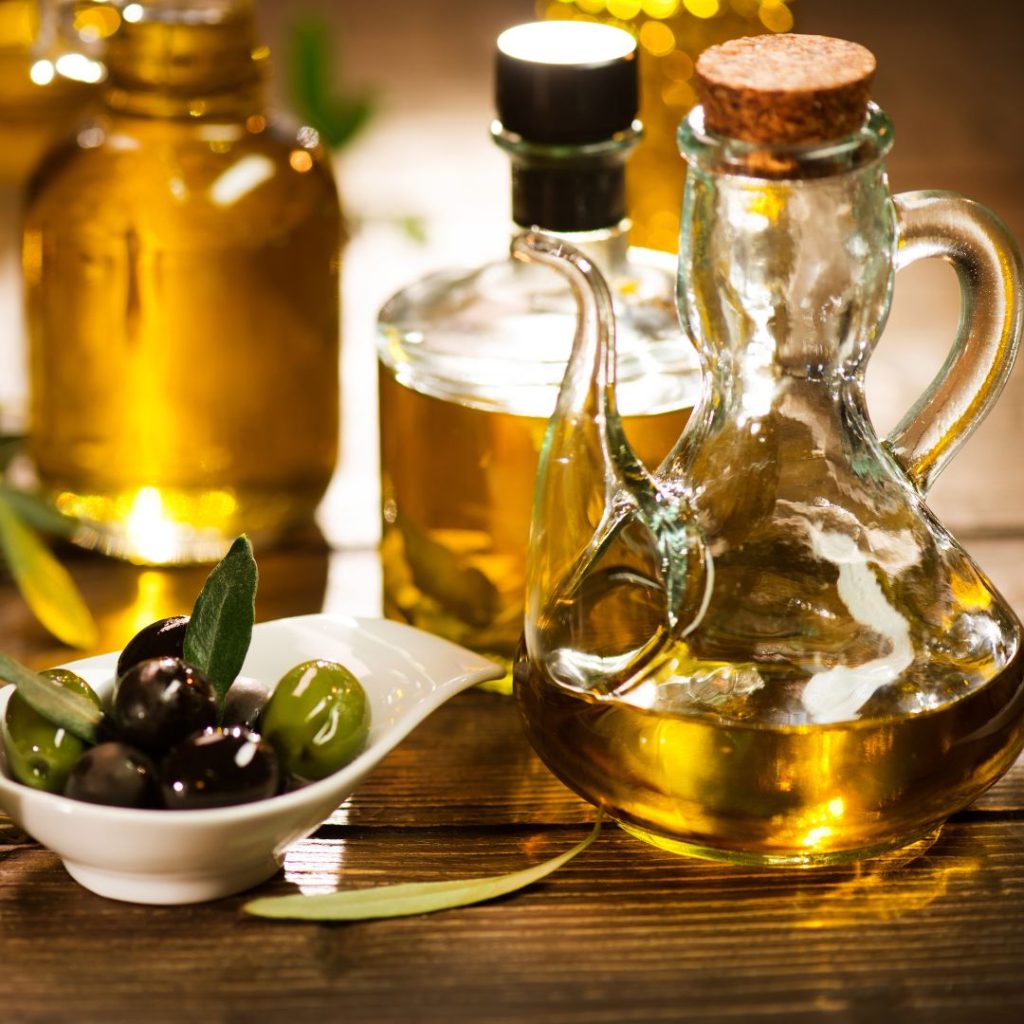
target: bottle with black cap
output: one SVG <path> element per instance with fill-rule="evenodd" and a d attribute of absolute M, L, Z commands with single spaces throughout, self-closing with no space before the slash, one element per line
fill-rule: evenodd
<path fill-rule="evenodd" d="M 537 458 L 572 343 L 576 320 L 575 301 L 559 274 L 507 258 L 477 268 L 446 270 L 428 275 L 394 295 L 380 311 L 379 330 L 383 528 L 382 552 L 386 614 L 508 661 L 522 629 L 525 559 Z M 639 454 L 651 465 L 657 464 L 676 440 L 696 397 L 700 376 L 693 350 L 679 328 L 674 304 L 675 259 L 667 254 L 629 249 L 624 184 L 625 161 L 639 137 L 636 45 L 632 35 L 613 27 L 579 22 L 545 22 L 516 26 L 497 39 L 495 140 L 512 158 L 512 217 L 517 228 L 537 226 L 580 246 L 604 272 L 614 292 L 619 332 L 618 395 L 627 430 Z"/>

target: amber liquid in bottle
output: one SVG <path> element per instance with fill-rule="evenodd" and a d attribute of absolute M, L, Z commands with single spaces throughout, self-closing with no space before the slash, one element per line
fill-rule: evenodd
<path fill-rule="evenodd" d="M 897 714 L 880 702 L 876 715 L 832 724 L 787 724 L 788 708 L 773 716 L 755 705 L 806 681 L 806 675 L 786 665 L 758 665 L 765 687 L 745 697 L 711 671 L 697 707 L 675 711 L 574 691 L 521 662 L 516 666 L 516 692 L 530 738 L 554 774 L 587 799 L 604 807 L 627 831 L 670 851 L 741 863 L 820 864 L 868 855 L 926 834 L 998 779 L 1013 763 L 1021 746 L 1024 661 L 1019 650 L 1001 667 L 995 660 L 969 669 L 952 661 L 945 669 L 951 681 L 976 682 L 965 695 L 914 715 Z M 593 593 L 594 602 L 619 600 L 610 585 L 607 594 Z"/>
<path fill-rule="evenodd" d="M 531 732 L 537 731 L 550 768 L 584 797 L 604 792 L 602 803 L 627 830 L 665 849 L 737 862 L 826 863 L 891 847 L 894 833 L 906 838 L 925 833 L 1000 777 L 1013 761 L 1020 744 L 1013 718 L 1024 698 L 1019 657 L 976 693 L 936 710 L 907 718 L 886 718 L 829 725 L 775 726 L 717 721 L 713 716 L 669 715 L 616 702 L 601 702 L 533 677 L 516 687 Z M 598 766 L 614 762 L 615 771 L 604 776 Z M 990 715 L 1005 709 L 989 730 Z"/>
<path fill-rule="evenodd" d="M 44 152 L 83 118 L 95 98 L 104 69 L 101 63 L 76 52 L 68 68 L 68 51 L 79 41 L 56 31 L 56 17 L 46 18 L 47 10 L 55 15 L 61 9 L 56 0 L 0 0 L 0 306 L 4 311 L 4 329 L 0 347 L 0 430 L 6 433 L 24 433 L 26 412 L 25 334 L 21 307 L 20 240 L 22 193 L 29 176 Z M 96 5 L 74 20 L 74 28 L 88 29 L 96 40 L 103 38 L 105 25 L 120 19 L 112 7 Z M 81 77 L 71 78 L 57 70 L 58 63 L 64 71 L 73 71 Z"/>
<path fill-rule="evenodd" d="M 61 509 L 93 523 L 97 547 L 136 561 L 158 563 L 215 559 L 238 532 L 266 538 L 310 517 L 332 473 L 337 443 L 338 270 L 341 224 L 336 192 L 327 160 L 310 131 L 289 134 L 273 127 L 261 111 L 260 90 L 266 48 L 254 48 L 247 3 L 220 5 L 221 17 L 207 21 L 188 17 L 185 4 L 155 4 L 111 40 L 105 114 L 46 160 L 31 185 L 22 244 L 31 350 L 31 448 L 42 483 Z"/>
<path fill-rule="evenodd" d="M 382 548 L 386 614 L 503 659 L 511 659 L 522 632 L 527 546 L 537 463 L 548 419 L 477 407 L 429 395 L 398 382 L 387 366 L 381 366 L 380 395 L 384 517 Z M 624 426 L 637 452 L 647 465 L 655 468 L 679 438 L 690 411 L 686 406 L 624 418 Z M 410 438 L 430 440 L 411 445 Z"/>

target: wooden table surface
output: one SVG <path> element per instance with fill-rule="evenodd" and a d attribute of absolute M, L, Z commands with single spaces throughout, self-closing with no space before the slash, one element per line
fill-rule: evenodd
<path fill-rule="evenodd" d="M 4 1022 L 141 1021 L 551 1022 L 599 1024 L 639 1021 L 1014 1021 L 1024 1020 L 1024 767 L 1024 761 L 974 805 L 949 821 L 932 847 L 856 866 L 811 871 L 738 868 L 682 858 L 651 848 L 608 825 L 592 848 L 540 885 L 488 904 L 408 919 L 337 925 L 261 921 L 241 914 L 244 895 L 190 907 L 141 907 L 96 897 L 72 881 L 57 859 L 0 817 L 0 1017 Z M 395 751 L 313 837 L 290 848 L 281 873 L 256 891 L 264 895 L 501 873 L 539 862 L 576 844 L 589 830 L 594 811 L 554 780 L 525 743 L 512 699 L 474 690 L 445 705 Z M 263 558 L 259 618 L 352 606 L 353 598 L 328 583 L 333 575 L 373 575 L 372 552 L 334 552 L 307 541 Z M 109 638 L 139 614 L 163 614 L 185 606 L 203 572 L 139 570 L 87 556 L 71 556 L 70 564 Z M 64 657 L 26 617 L 10 584 L 0 585 L 0 631 L 19 656 L 41 665 Z M 1019 610 L 1024 599 L 1024 539 L 969 543 Z"/>

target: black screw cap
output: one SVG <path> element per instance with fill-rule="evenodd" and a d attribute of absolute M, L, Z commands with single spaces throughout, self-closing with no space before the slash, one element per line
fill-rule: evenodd
<path fill-rule="evenodd" d="M 502 32 L 497 41 L 495 97 L 497 116 L 505 130 L 533 143 L 571 145 L 602 141 L 630 128 L 637 113 L 639 100 L 636 41 L 625 31 L 606 25 L 576 21 L 552 21 L 523 24 Z"/>

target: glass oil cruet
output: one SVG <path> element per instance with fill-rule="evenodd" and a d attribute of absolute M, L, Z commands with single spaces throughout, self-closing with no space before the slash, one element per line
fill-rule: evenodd
<path fill-rule="evenodd" d="M 703 102 L 679 127 L 680 147 L 690 166 L 683 209 L 678 296 L 681 320 L 701 353 L 703 396 L 673 451 L 654 474 L 633 455 L 616 412 L 614 322 L 601 274 L 571 246 L 537 233 L 519 236 L 516 254 L 561 270 L 576 290 L 580 314 L 575 345 L 542 452 L 532 528 L 524 649 L 516 669 L 516 691 L 531 741 L 556 775 L 635 835 L 670 850 L 744 863 L 821 864 L 877 853 L 924 837 L 998 779 L 1024 746 L 1021 624 L 990 582 L 927 508 L 927 489 L 996 399 L 1012 366 L 1021 333 L 1021 262 L 1012 240 L 994 214 L 959 196 L 931 191 L 890 196 L 883 160 L 893 138 L 890 121 L 867 97 L 875 60 L 862 46 L 795 34 L 739 40 L 707 51 L 697 67 Z M 943 369 L 890 437 L 880 441 L 871 427 L 862 392 L 865 364 L 886 320 L 895 269 L 929 255 L 947 259 L 959 271 L 964 311 L 958 338 Z"/>

